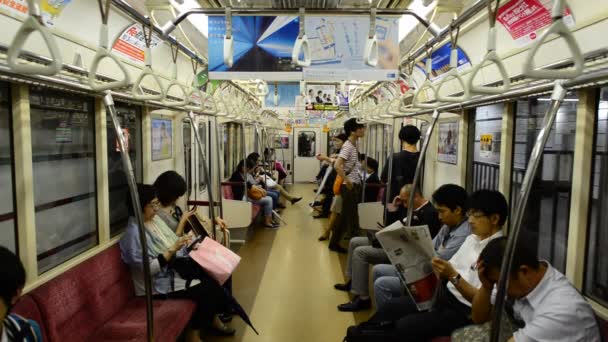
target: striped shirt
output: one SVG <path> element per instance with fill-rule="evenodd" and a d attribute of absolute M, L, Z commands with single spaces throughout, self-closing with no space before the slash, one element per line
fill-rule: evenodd
<path fill-rule="evenodd" d="M 349 139 L 343 145 L 338 156 L 344 160 L 344 171 L 350 181 L 354 184 L 360 184 L 362 180 L 360 172 L 361 166 L 358 160 L 358 151 L 355 145 L 354 146 Z"/>

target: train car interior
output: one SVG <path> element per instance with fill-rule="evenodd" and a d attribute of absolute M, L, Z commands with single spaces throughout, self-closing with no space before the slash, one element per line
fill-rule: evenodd
<path fill-rule="evenodd" d="M 420 342 L 531 341 L 608 342 L 608 216 L 608 105 L 608 1 L 565 0 L 0 0 L 0 205 L 0 342 L 160 341 L 209 342 Z"/>

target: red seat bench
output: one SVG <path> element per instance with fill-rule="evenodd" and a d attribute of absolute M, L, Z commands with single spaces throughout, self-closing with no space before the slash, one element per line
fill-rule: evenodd
<path fill-rule="evenodd" d="M 223 198 L 226 199 L 235 200 L 234 195 L 232 190 L 232 186 L 243 186 L 243 183 L 231 182 L 222 182 L 221 185 Z M 261 211 L 261 206 L 257 204 L 252 203 L 251 223 L 253 223 Z"/>
<path fill-rule="evenodd" d="M 45 341 L 145 341 L 147 329 L 145 299 L 136 296 L 128 267 L 121 261 L 119 245 L 114 245 L 23 296 L 12 311 L 39 323 Z M 173 341 L 177 339 L 186 326 L 195 309 L 195 302 L 183 300 L 154 300 L 154 335 L 156 341 Z"/>

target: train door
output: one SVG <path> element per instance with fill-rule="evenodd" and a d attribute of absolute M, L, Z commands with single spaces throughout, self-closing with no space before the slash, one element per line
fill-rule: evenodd
<path fill-rule="evenodd" d="M 281 163 L 288 176 L 286 179 L 287 182 L 291 182 L 292 178 L 291 176 L 293 172 L 292 168 L 293 154 L 294 147 L 291 135 L 285 132 L 280 132 L 273 136 L 273 146 L 275 150 L 275 159 Z"/>
<path fill-rule="evenodd" d="M 313 182 L 320 169 L 319 161 L 315 157 L 321 148 L 322 133 L 320 129 L 316 128 L 294 128 L 294 138 L 295 142 L 294 147 L 294 182 Z"/>

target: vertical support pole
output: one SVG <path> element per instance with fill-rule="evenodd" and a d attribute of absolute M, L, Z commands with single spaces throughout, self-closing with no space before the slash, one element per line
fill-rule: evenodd
<path fill-rule="evenodd" d="M 572 189 L 567 252 L 566 275 L 580 291 L 583 287 L 586 253 L 586 247 L 588 227 L 588 210 L 590 198 L 589 189 L 591 190 L 594 140 L 594 125 L 597 119 L 597 89 L 584 89 L 579 91 L 579 100 L 577 109 L 575 145 L 573 161 Z"/>
<path fill-rule="evenodd" d="M 96 97 L 95 102 L 95 114 L 96 147 L 97 163 L 96 161 L 97 187 L 98 228 L 99 244 L 102 245 L 110 240 L 109 199 L 108 161 L 107 131 L 106 110 L 102 99 Z"/>
<path fill-rule="evenodd" d="M 143 163 L 142 178 L 146 184 L 150 184 L 154 182 L 154 179 L 150 179 L 149 171 L 151 167 L 152 160 L 151 159 L 152 152 L 151 139 L 152 139 L 151 132 L 151 117 L 149 107 L 144 106 L 142 112 L 142 161 Z"/>
<path fill-rule="evenodd" d="M 365 159 L 367 162 L 367 159 L 370 149 L 369 150 L 370 132 L 370 123 L 368 122 L 366 126 L 366 133 L 364 143 L 364 154 L 366 159 Z M 367 168 L 364 168 L 363 173 L 364 178 L 363 181 L 361 195 L 361 203 L 365 202 L 366 185 L 367 185 L 366 179 L 367 177 Z"/>
<path fill-rule="evenodd" d="M 18 228 L 18 248 L 19 256 L 26 270 L 27 277 L 26 282 L 31 284 L 38 278 L 38 264 L 37 259 L 35 210 L 33 176 L 33 171 L 30 106 L 29 99 L 29 87 L 24 84 L 11 84 L 12 109 L 13 113 L 14 159 L 14 168 L 20 172 L 15 172 L 15 192 L 16 221 Z"/>
<path fill-rule="evenodd" d="M 146 235 L 143 216 L 141 209 L 141 205 L 137 189 L 136 181 L 132 165 L 129 157 L 121 127 L 118 121 L 113 99 L 111 93 L 108 91 L 103 99 L 107 112 L 110 114 L 118 142 L 123 164 L 123 169 L 126 175 L 128 185 L 135 216 L 138 224 L 139 237 L 142 250 L 142 262 L 145 290 L 147 328 L 147 340 L 150 342 L 154 341 L 153 317 L 152 294 L 152 283 Z"/>
<path fill-rule="evenodd" d="M 211 222 L 213 239 L 216 240 L 215 205 L 213 194 L 213 185 L 210 180 L 207 159 L 200 136 L 198 130 L 198 125 L 196 125 L 192 112 L 188 112 L 188 117 L 191 123 L 198 146 L 199 156 L 202 160 L 203 170 L 203 177 L 207 186 L 208 197 L 209 203 L 209 210 Z"/>
<path fill-rule="evenodd" d="M 244 122 L 241 122 L 241 148 L 243 164 L 243 169 L 245 173 L 244 178 L 244 199 L 248 198 L 247 197 L 247 163 L 246 161 L 247 155 L 245 137 L 245 126 Z"/>
<path fill-rule="evenodd" d="M 389 150 L 388 169 L 388 173 L 387 182 L 385 190 L 385 196 L 384 217 L 385 223 L 387 223 L 388 209 L 388 204 L 392 202 L 391 194 L 392 176 L 393 171 L 394 149 L 394 133 L 395 119 L 392 119 L 392 123 L 390 133 L 390 139 L 384 139 L 385 141 L 389 141 L 390 145 Z M 412 193 L 416 192 L 412 190 Z"/>
<path fill-rule="evenodd" d="M 504 104 L 504 109 L 502 117 L 500 158 L 499 173 L 499 182 L 498 189 L 507 199 L 511 199 L 511 184 L 512 180 L 514 132 L 516 102 L 508 102 Z"/>
<path fill-rule="evenodd" d="M 505 302 L 507 281 L 509 272 L 513 259 L 524 214 L 534 178 L 538 169 L 542 156 L 558 111 L 566 95 L 566 90 L 562 85 L 561 81 L 556 81 L 554 89 L 551 97 L 552 101 L 544 117 L 543 125 L 536 139 L 525 174 L 521 188 L 519 193 L 517 205 L 509 234 L 506 248 L 501 267 L 500 277 L 498 283 L 496 284 L 497 292 L 494 315 L 492 322 L 491 339 L 492 342 L 498 342 L 500 333 L 500 324 Z"/>
<path fill-rule="evenodd" d="M 215 131 L 215 135 L 216 157 L 217 155 L 216 163 L 217 169 L 216 167 L 217 172 L 218 198 L 219 205 L 220 217 L 223 217 L 223 204 L 222 187 L 221 183 L 222 183 L 221 165 L 220 160 L 221 160 L 220 149 L 220 142 L 221 144 L 220 135 L 220 127 L 218 123 L 217 117 L 215 117 L 213 121 L 215 128 L 214 133 Z"/>

